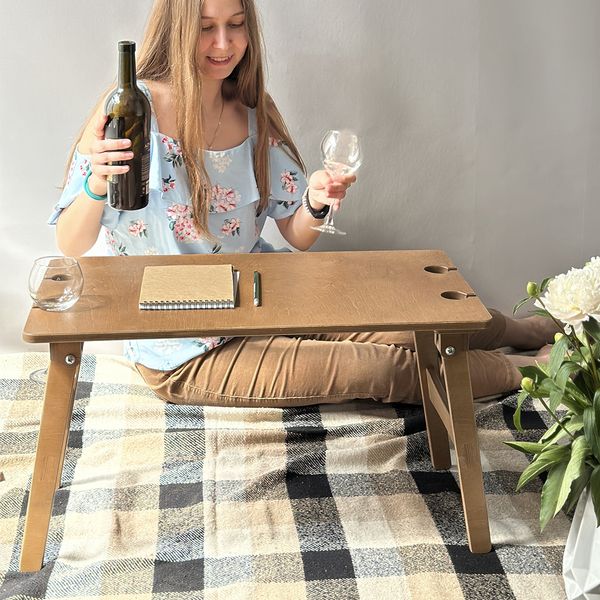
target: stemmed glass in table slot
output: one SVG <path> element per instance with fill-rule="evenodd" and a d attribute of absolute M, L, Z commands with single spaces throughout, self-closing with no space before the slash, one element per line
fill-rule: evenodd
<path fill-rule="evenodd" d="M 362 161 L 362 157 L 360 145 L 357 135 L 349 130 L 329 130 L 322 139 L 321 146 L 321 151 L 324 168 L 333 176 L 338 175 L 347 175 L 355 173 L 358 169 Z M 312 229 L 325 233 L 342 235 L 346 235 L 346 232 L 342 231 L 334 226 L 333 209 L 331 208 L 323 224 L 321 225 L 312 227 Z"/>

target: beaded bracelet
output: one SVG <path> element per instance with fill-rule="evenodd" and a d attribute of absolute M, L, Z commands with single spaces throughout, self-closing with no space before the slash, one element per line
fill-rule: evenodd
<path fill-rule="evenodd" d="M 106 201 L 107 197 L 107 194 L 103 195 L 99 195 L 92 192 L 89 188 L 88 182 L 91 175 L 92 175 L 92 171 L 90 171 L 85 178 L 84 183 L 84 190 L 87 195 L 92 199 L 96 201 Z"/>
<path fill-rule="evenodd" d="M 306 211 L 315 219 L 320 220 L 325 218 L 329 212 L 331 206 L 326 205 L 318 211 L 311 206 L 308 196 L 309 192 L 309 188 L 308 185 L 302 196 L 302 203 Z"/>

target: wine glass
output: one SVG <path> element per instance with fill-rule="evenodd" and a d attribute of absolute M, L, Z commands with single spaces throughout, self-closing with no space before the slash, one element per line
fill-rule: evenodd
<path fill-rule="evenodd" d="M 75 258 L 59 256 L 45 256 L 35 260 L 29 276 L 29 293 L 35 306 L 47 311 L 64 311 L 72 307 L 80 297 L 83 286 L 83 275 L 79 264 Z"/>
<path fill-rule="evenodd" d="M 80 297 L 83 286 L 83 275 L 79 264 L 75 258 L 59 256 L 45 256 L 35 260 L 29 276 L 29 293 L 36 307 L 49 311 L 63 311 L 73 306 Z M 48 368 L 41 368 L 30 373 L 29 379 L 45 385 L 47 378 Z"/>
<path fill-rule="evenodd" d="M 332 176 L 352 174 L 357 171 L 362 161 L 362 156 L 358 136 L 353 132 L 349 130 L 329 130 L 322 139 L 321 144 L 321 151 L 324 167 Z M 346 235 L 346 232 L 340 230 L 334 226 L 333 211 L 331 207 L 324 222 L 324 223 L 318 226 L 313 226 L 312 229 L 325 233 L 341 235 Z"/>

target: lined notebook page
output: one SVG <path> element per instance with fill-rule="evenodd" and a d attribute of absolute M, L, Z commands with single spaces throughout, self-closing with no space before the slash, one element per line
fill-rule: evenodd
<path fill-rule="evenodd" d="M 149 266 L 145 267 L 140 291 L 139 306 L 141 310 L 166 309 L 192 309 L 233 308 L 235 304 L 235 278 L 232 264 L 222 265 L 191 265 Z"/>

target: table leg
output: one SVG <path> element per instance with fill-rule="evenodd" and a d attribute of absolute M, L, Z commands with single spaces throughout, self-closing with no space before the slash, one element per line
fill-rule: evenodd
<path fill-rule="evenodd" d="M 441 417 L 432 402 L 427 374 L 428 370 L 437 374 L 439 367 L 439 354 L 434 342 L 434 332 L 414 332 L 414 339 L 425 418 L 431 458 L 434 469 L 449 469 L 451 464 L 448 433 Z"/>
<path fill-rule="evenodd" d="M 67 442 L 83 345 L 80 341 L 71 343 L 50 343 L 50 362 L 48 370 L 44 401 L 32 480 L 26 515 L 20 565 L 20 571 L 38 571 L 42 565 L 55 492 L 59 488 Z"/>
<path fill-rule="evenodd" d="M 441 349 L 451 426 L 457 458 L 458 472 L 469 547 L 473 553 L 487 553 L 491 548 L 488 516 L 484 491 L 478 440 L 474 414 L 473 400 L 467 355 L 469 334 L 460 333 L 441 333 Z"/>

